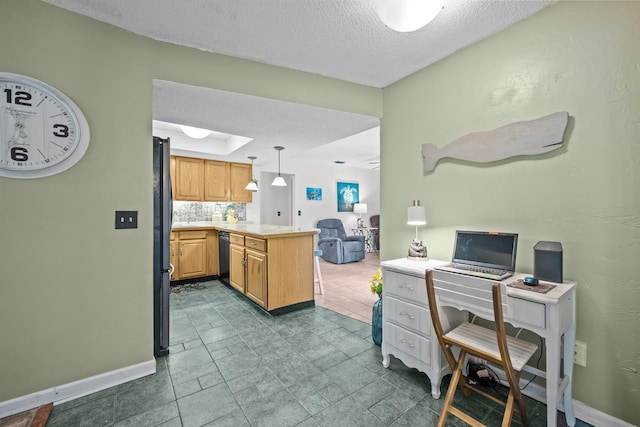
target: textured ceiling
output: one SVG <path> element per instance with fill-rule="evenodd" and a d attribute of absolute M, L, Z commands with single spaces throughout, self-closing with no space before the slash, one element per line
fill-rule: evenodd
<path fill-rule="evenodd" d="M 394 32 L 383 25 L 375 14 L 375 0 L 108 0 L 50 0 L 53 4 L 150 38 L 260 62 L 294 69 L 380 88 L 384 87 L 457 51 L 505 28 L 535 13 L 554 2 L 550 0 L 448 0 L 442 12 L 426 27 L 411 33 Z M 267 111 L 278 112 L 281 107 L 285 114 L 293 105 L 275 103 L 268 107 L 246 108 L 245 120 L 232 123 L 194 123 L 190 118 L 194 112 L 187 106 L 178 105 L 172 110 L 184 110 L 184 116 L 171 118 L 181 123 L 244 135 L 254 134 L 261 135 L 243 149 L 264 150 L 275 138 L 300 144 L 298 136 L 302 133 L 309 136 L 310 141 L 304 148 L 321 145 L 376 126 L 372 120 L 361 117 L 351 126 L 345 124 L 354 118 L 337 112 L 332 115 L 311 107 L 301 108 L 299 114 L 309 119 L 302 123 L 311 123 L 308 129 L 293 128 L 288 135 L 288 127 L 275 125 L 262 117 L 250 116 L 249 110 L 260 115 Z M 220 102 L 222 97 L 236 107 L 238 102 L 268 104 L 270 100 L 204 90 L 202 97 L 211 96 L 203 104 L 214 105 L 222 114 L 226 106 Z M 161 106 L 154 105 L 154 119 L 160 120 L 166 115 Z M 313 118 L 323 119 L 326 115 L 334 119 L 324 123 L 313 123 Z M 166 83 L 156 82 L 155 87 L 162 88 Z M 255 123 L 263 123 L 259 130 Z"/>

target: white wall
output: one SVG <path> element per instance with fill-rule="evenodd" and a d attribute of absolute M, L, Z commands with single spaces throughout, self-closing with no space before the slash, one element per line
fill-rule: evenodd
<path fill-rule="evenodd" d="M 356 168 L 343 165 L 322 163 L 311 160 L 294 161 L 283 158 L 281 162 L 281 172 L 295 175 L 295 182 L 293 206 L 294 216 L 294 226 L 306 228 L 315 227 L 318 220 L 326 218 L 341 218 L 348 234 L 352 227 L 356 227 L 358 215 L 348 212 L 337 212 L 337 192 L 336 187 L 338 181 L 354 182 L 359 184 L 359 202 L 368 204 L 368 212 L 363 217 L 365 224 L 369 225 L 369 216 L 380 213 L 380 174 L 378 170 Z M 253 203 L 247 205 L 247 220 L 258 223 L 260 219 L 260 201 L 261 191 L 254 193 Z M 261 171 L 277 172 L 277 162 L 262 166 L 254 166 L 254 174 L 259 180 L 259 187 L 271 184 L 264 181 L 259 179 Z M 306 187 L 318 187 L 322 189 L 322 201 L 306 201 Z M 301 216 L 297 215 L 297 210 L 301 210 Z"/>

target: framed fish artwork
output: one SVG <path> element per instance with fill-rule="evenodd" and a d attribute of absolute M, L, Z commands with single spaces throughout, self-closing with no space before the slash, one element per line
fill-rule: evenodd
<path fill-rule="evenodd" d="M 359 203 L 359 184 L 351 182 L 345 182 L 337 181 L 337 212 L 353 212 L 353 206 L 355 203 Z"/>
<path fill-rule="evenodd" d="M 306 198 L 307 200 L 316 201 L 321 201 L 322 199 L 322 188 L 312 187 L 306 187 Z"/>

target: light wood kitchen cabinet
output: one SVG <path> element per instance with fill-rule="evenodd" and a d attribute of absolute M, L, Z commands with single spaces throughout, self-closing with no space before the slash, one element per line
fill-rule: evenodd
<path fill-rule="evenodd" d="M 230 284 L 237 290 L 261 306 L 267 308 L 268 287 L 267 286 L 267 265 L 266 240 L 232 233 L 230 237 Z"/>
<path fill-rule="evenodd" d="M 244 189 L 252 178 L 252 164 L 234 163 L 196 158 L 171 156 L 171 170 L 174 200 L 193 201 L 207 201 L 251 203 L 253 192 Z"/>
<path fill-rule="evenodd" d="M 267 307 L 267 298 L 268 294 L 267 289 L 267 267 L 266 242 L 265 240 L 252 237 L 245 237 L 245 295 L 263 307 Z"/>
<path fill-rule="evenodd" d="M 296 233 L 277 235 L 270 235 L 260 238 L 255 235 L 244 235 L 236 231 L 230 234 L 230 285 L 269 312 L 276 313 L 282 309 L 284 313 L 291 307 L 307 304 L 313 304 L 314 295 L 313 280 L 313 233 Z"/>
<path fill-rule="evenodd" d="M 245 294 L 245 270 L 246 262 L 245 257 L 244 236 L 236 234 L 230 234 L 229 265 L 229 279 L 230 285 L 243 294 Z"/>
<path fill-rule="evenodd" d="M 172 232 L 170 240 L 170 262 L 173 267 L 170 280 L 178 280 L 180 272 L 179 271 L 179 241 L 175 239 L 178 233 Z"/>
<path fill-rule="evenodd" d="M 204 163 L 204 201 L 228 201 L 230 192 L 229 189 L 229 173 L 230 168 L 228 162 L 205 160 Z"/>
<path fill-rule="evenodd" d="M 171 231 L 170 252 L 170 261 L 174 268 L 171 278 L 172 281 L 218 275 L 219 273 L 218 246 L 218 233 L 213 228 L 175 231 Z"/>
<path fill-rule="evenodd" d="M 179 233 L 179 263 L 180 279 L 192 278 L 197 277 L 202 277 L 207 275 L 207 230 L 200 231 L 183 231 Z"/>
<path fill-rule="evenodd" d="M 230 190 L 229 201 L 234 202 L 238 202 L 251 203 L 253 192 L 245 189 L 246 185 L 252 180 L 252 167 L 250 164 L 236 163 L 230 163 L 229 172 Z"/>
<path fill-rule="evenodd" d="M 204 160 L 200 159 L 185 157 L 175 157 L 175 164 L 176 176 L 174 180 L 175 184 L 174 199 L 186 201 L 202 201 L 204 198 Z"/>

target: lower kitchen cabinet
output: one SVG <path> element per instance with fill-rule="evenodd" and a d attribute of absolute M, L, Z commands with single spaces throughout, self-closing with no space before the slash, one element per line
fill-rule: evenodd
<path fill-rule="evenodd" d="M 261 306 L 267 308 L 268 287 L 267 289 L 267 269 L 266 240 L 231 233 L 230 238 L 230 284 L 237 290 Z"/>
<path fill-rule="evenodd" d="M 245 268 L 246 264 L 244 242 L 244 236 L 233 235 L 230 235 L 229 260 L 229 279 L 230 285 L 243 294 L 245 294 Z M 238 242 L 240 237 L 242 243 Z"/>
<path fill-rule="evenodd" d="M 207 231 L 185 231 L 179 233 L 180 238 L 179 245 L 179 263 L 180 279 L 183 279 L 206 276 L 207 274 Z"/>
<path fill-rule="evenodd" d="M 245 249 L 246 269 L 246 296 L 248 297 L 258 304 L 264 307 L 267 307 L 267 257 L 265 253 L 256 251 L 249 249 Z"/>
<path fill-rule="evenodd" d="M 212 229 L 208 230 L 200 230 L 172 231 L 171 236 L 170 248 L 171 254 L 170 260 L 174 268 L 171 280 L 179 280 L 203 277 L 218 274 L 219 269 L 218 262 L 217 239 L 217 232 Z"/>
<path fill-rule="evenodd" d="M 267 236 L 263 239 L 231 232 L 230 237 L 230 270 L 229 277 L 231 286 L 265 309 L 271 312 L 300 304 L 313 304 L 314 295 L 313 280 L 313 234 L 295 234 L 276 236 Z"/>
<path fill-rule="evenodd" d="M 173 239 L 170 243 L 170 262 L 172 266 L 171 276 L 171 280 L 176 280 L 180 277 L 179 264 L 179 254 L 180 250 L 179 245 L 179 241 L 173 241 Z"/>

